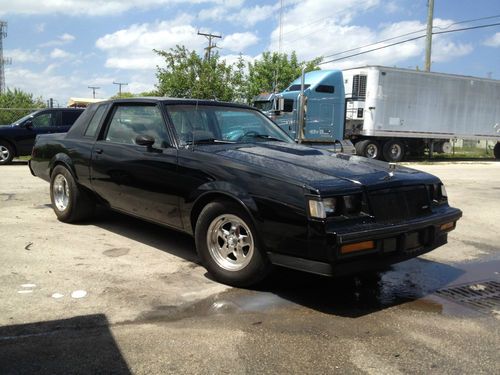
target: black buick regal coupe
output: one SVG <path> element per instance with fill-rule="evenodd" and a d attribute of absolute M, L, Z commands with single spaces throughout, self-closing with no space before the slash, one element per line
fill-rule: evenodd
<path fill-rule="evenodd" d="M 448 205 L 446 190 L 438 178 L 426 173 L 373 160 L 298 145 L 260 111 L 247 106 L 212 101 L 159 98 L 109 100 L 89 106 L 67 134 L 38 135 L 29 166 L 32 174 L 50 182 L 50 196 L 55 213 L 62 222 L 73 222 L 91 218 L 96 204 L 193 235 L 199 256 L 207 270 L 220 282 L 238 286 L 249 286 L 264 279 L 275 265 L 331 276 L 362 272 L 415 257 L 445 244 L 449 233 L 461 216 L 461 211 Z"/>

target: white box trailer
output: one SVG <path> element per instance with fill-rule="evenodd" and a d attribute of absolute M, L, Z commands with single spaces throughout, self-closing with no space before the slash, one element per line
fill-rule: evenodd
<path fill-rule="evenodd" d="M 450 140 L 457 138 L 471 140 L 482 139 L 500 141 L 500 81 L 490 79 L 379 66 L 368 66 L 343 70 L 346 101 L 345 137 L 353 141 L 358 154 L 374 158 L 382 158 L 388 161 L 401 161 L 405 153 L 422 154 L 426 148 L 433 152 L 449 152 L 451 148 Z M 495 157 L 500 158 L 500 142 L 495 145 Z"/>

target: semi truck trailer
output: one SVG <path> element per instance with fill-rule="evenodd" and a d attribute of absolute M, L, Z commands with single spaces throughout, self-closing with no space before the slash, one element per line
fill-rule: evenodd
<path fill-rule="evenodd" d="M 451 142 L 456 139 L 473 140 L 488 140 L 496 142 L 494 152 L 495 158 L 500 158 L 500 81 L 491 79 L 380 66 L 366 66 L 344 70 L 324 70 L 309 72 L 297 79 L 283 92 L 268 99 L 274 103 L 273 109 L 266 111 L 284 130 L 299 141 L 324 145 L 331 141 L 346 145 L 348 140 L 353 143 L 357 154 L 370 158 L 394 162 L 401 161 L 408 154 L 421 155 L 426 151 L 433 153 L 451 153 Z"/>

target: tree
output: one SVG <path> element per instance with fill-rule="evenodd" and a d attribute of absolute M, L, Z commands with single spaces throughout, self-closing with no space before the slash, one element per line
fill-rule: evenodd
<path fill-rule="evenodd" d="M 292 52 L 289 59 L 287 54 L 274 52 L 264 52 L 260 59 L 248 64 L 248 78 L 246 94 L 247 101 L 251 102 L 253 97 L 263 92 L 279 92 L 283 90 L 295 79 L 300 76 L 303 67 L 306 66 L 306 72 L 320 69 L 318 65 L 323 58 L 317 58 L 310 61 L 305 61 L 299 62 L 295 52 Z"/>
<path fill-rule="evenodd" d="M 224 60 L 223 61 L 218 53 L 213 54 L 210 59 L 205 59 L 199 56 L 194 50 L 190 51 L 184 46 L 177 46 L 168 51 L 156 50 L 154 51 L 165 59 L 166 68 L 157 67 L 157 76 L 158 82 L 156 88 L 159 95 L 164 96 L 184 98 L 214 99 L 225 101 L 234 101 L 243 96 L 244 77 L 243 70 L 244 64 L 241 57 L 239 62 L 235 65 L 229 64 Z"/>
<path fill-rule="evenodd" d="M 10 124 L 18 119 L 39 108 L 43 108 L 45 106 L 41 98 L 33 99 L 33 94 L 27 93 L 15 88 L 14 90 L 7 89 L 6 93 L 0 94 L 0 124 Z"/>

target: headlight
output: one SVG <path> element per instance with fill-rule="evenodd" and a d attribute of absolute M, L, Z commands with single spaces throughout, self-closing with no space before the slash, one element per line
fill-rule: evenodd
<path fill-rule="evenodd" d="M 445 188 L 443 184 L 442 183 L 438 183 L 429 186 L 430 191 L 431 199 L 433 202 L 438 203 L 443 202 L 447 200 L 447 193 Z"/>
<path fill-rule="evenodd" d="M 310 217 L 315 218 L 323 219 L 328 217 L 344 215 L 353 216 L 360 214 L 362 202 L 362 194 L 355 194 L 353 195 L 348 195 L 328 198 L 320 199 L 310 199 L 308 202 L 309 213 Z"/>

